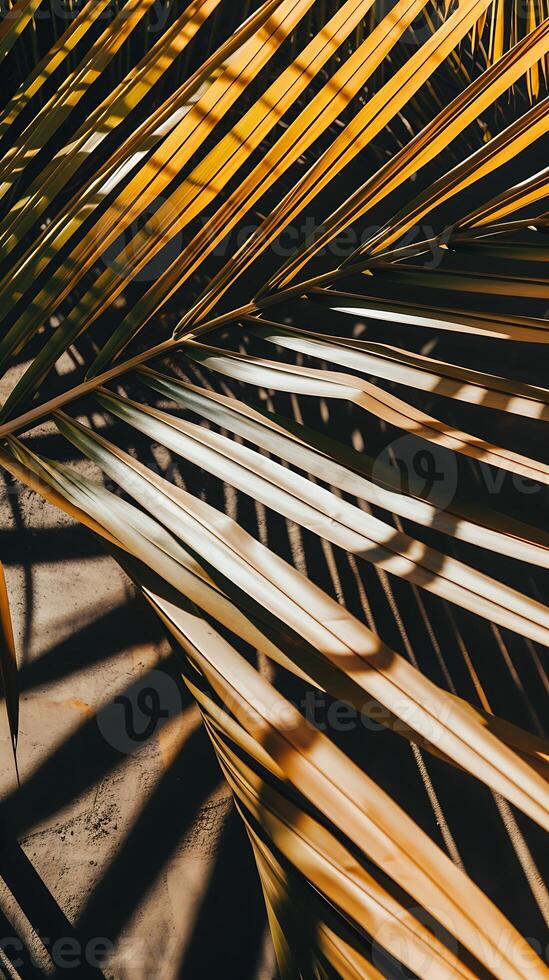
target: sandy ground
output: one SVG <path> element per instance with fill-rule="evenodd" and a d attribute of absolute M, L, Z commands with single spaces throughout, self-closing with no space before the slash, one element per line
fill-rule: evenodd
<path fill-rule="evenodd" d="M 0 786 L 3 801 L 0 894 L 0 920 L 5 976 L 102 976 L 116 980 L 225 977 L 270 979 L 275 973 L 262 900 L 246 838 L 197 713 L 180 680 L 175 656 L 157 620 L 110 557 L 106 556 L 92 537 L 30 491 L 2 482 L 0 493 L 0 553 L 9 587 L 20 668 L 21 708 L 18 758 L 22 787 L 16 784 L 3 711 Z"/>

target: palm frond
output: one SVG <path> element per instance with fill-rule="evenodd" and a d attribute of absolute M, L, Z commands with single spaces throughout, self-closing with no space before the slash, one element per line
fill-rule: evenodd
<path fill-rule="evenodd" d="M 495 711 L 478 675 L 483 650 L 456 644 L 473 684 L 453 685 L 449 633 L 436 635 L 437 616 L 515 635 L 526 658 L 533 643 L 549 646 L 549 611 L 530 585 L 549 568 L 549 535 L 539 506 L 524 519 L 517 494 L 495 499 L 480 479 L 527 481 L 546 499 L 549 464 L 538 437 L 549 413 L 549 394 L 539 365 L 549 340 L 546 229 L 547 171 L 536 166 L 534 153 L 547 137 L 549 21 L 545 0 L 522 7 L 514 0 L 394 1 L 267 0 L 217 36 L 224 0 L 169 4 L 160 37 L 148 37 L 149 3 L 126 0 L 102 26 L 108 4 L 89 0 L 10 87 L 0 117 L 0 260 L 2 272 L 0 463 L 7 472 L 93 532 L 140 590 L 179 646 L 183 679 L 195 699 L 247 830 L 259 872 L 282 977 L 390 977 L 399 963 L 417 976 L 543 978 L 548 970 L 507 916 L 456 861 L 406 811 L 343 740 L 319 730 L 302 711 L 296 689 L 339 700 L 405 741 L 428 782 L 428 766 L 473 791 L 476 782 L 547 830 L 549 749 L 540 734 Z M 0 23 L 0 58 L 15 67 L 39 4 L 20 0 Z M 394 466 L 395 446 L 404 436 L 414 453 L 452 469 L 450 500 L 437 500 L 425 472 Z M 1 574 L 2 677 L 14 746 L 18 727 L 14 646 Z M 32 430 L 46 423 L 57 451 L 52 459 L 37 450 Z M 153 463 L 157 446 L 172 454 L 171 479 Z M 407 635 L 407 602 L 424 624 L 415 637 Z M 339 579 L 344 566 L 358 598 L 348 603 Z M 295 231 L 294 248 L 281 255 L 281 236 Z M 390 625 L 372 611 L 379 593 Z M 77 464 L 62 462 L 68 444 L 79 453 Z M 435 661 L 419 650 L 428 634 Z M 211 53 L 202 43 L 208 31 L 218 43 Z M 344 255 L 336 249 L 353 232 Z"/>

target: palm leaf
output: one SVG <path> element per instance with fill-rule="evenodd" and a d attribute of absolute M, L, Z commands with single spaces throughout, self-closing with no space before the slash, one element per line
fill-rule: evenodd
<path fill-rule="evenodd" d="M 507 827 L 513 818 L 506 800 L 544 828 L 548 827 L 547 742 L 494 711 L 479 676 L 480 650 L 457 644 L 474 686 L 461 691 L 451 680 L 452 645 L 433 625 L 444 611 L 458 630 L 469 622 L 513 633 L 526 659 L 534 643 L 549 646 L 549 612 L 529 582 L 549 567 L 549 537 L 536 506 L 524 521 L 515 497 L 491 498 L 480 477 L 531 481 L 537 494 L 547 494 L 549 467 L 536 435 L 548 418 L 549 392 L 536 365 L 547 345 L 547 249 L 542 240 L 548 174 L 532 167 L 532 148 L 546 138 L 549 25 L 545 0 L 536 0 L 521 19 L 515 0 L 464 0 L 437 5 L 424 0 L 375 1 L 267 0 L 218 38 L 218 14 L 230 13 L 225 0 L 175 3 L 158 39 L 146 33 L 150 5 L 127 0 L 101 30 L 102 4 L 84 2 L 62 35 L 12 85 L 0 116 L 0 257 L 2 269 L 0 464 L 7 472 L 97 535 L 178 643 L 182 676 L 197 703 L 254 851 L 282 977 L 384 977 L 399 963 L 419 977 L 547 977 L 547 969 L 502 911 L 405 810 L 352 755 L 352 747 L 313 726 L 296 704 L 295 686 L 344 701 L 408 742 L 433 802 L 432 765 L 443 783 L 457 775 L 491 790 Z M 389 458 L 404 433 L 413 452 L 437 452 L 456 466 L 457 493 L 447 505 L 437 503 L 426 484 L 403 483 Z M 0 57 L 15 67 L 39 4 L 19 1 L 0 24 Z M 15 653 L 2 574 L 2 677 L 14 750 L 17 736 Z M 425 624 L 442 676 L 406 628 L 412 606 Z M 54 422 L 55 459 L 37 452 L 33 429 Z M 286 258 L 276 255 L 283 234 L 309 214 L 313 217 Z M 150 463 L 158 446 L 170 453 L 178 478 L 169 479 Z M 532 891 L 544 905 L 535 864 L 516 826 Z M 354 581 L 360 603 L 346 603 L 339 568 Z M 351 230 L 357 234 L 343 257 L 331 252 Z M 61 462 L 69 443 L 87 469 Z M 205 56 L 201 42 L 208 31 L 220 43 Z M 511 348 L 527 368 L 507 371 Z M 274 536 L 269 522 L 286 530 L 288 548 Z M 255 655 L 271 664 L 267 680 Z M 321 553 L 326 575 L 314 566 Z"/>
<path fill-rule="evenodd" d="M 17 747 L 19 720 L 19 699 L 17 661 L 7 586 L 2 565 L 0 563 L 0 676 L 2 691 L 4 697 L 16 768 L 17 769 L 16 751 Z"/>

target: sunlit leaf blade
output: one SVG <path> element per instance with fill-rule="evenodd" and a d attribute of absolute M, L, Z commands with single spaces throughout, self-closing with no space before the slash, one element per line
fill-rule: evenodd
<path fill-rule="evenodd" d="M 5 57 L 26 29 L 43 0 L 17 0 L 17 3 L 4 11 L 4 16 L 0 24 L 0 60 Z"/>
<path fill-rule="evenodd" d="M 19 689 L 16 652 L 10 610 L 8 591 L 3 568 L 0 562 L 0 676 L 2 691 L 4 697 L 15 762 L 17 768 L 16 756 L 19 722 Z"/>
<path fill-rule="evenodd" d="M 322 188 L 371 141 L 430 77 L 442 60 L 458 44 L 489 4 L 483 0 L 472 0 L 460 4 L 458 8 L 445 22 L 405 63 L 392 79 L 376 93 L 354 117 L 329 147 L 250 237 L 209 285 L 207 290 L 177 327 L 182 330 L 194 321 L 198 322 L 212 308 L 234 279 L 317 195 Z"/>
<path fill-rule="evenodd" d="M 126 173 L 139 166 L 144 154 L 153 149 L 179 122 L 195 101 L 203 95 L 202 86 L 215 80 L 217 72 L 254 33 L 275 7 L 277 0 L 266 0 L 254 14 L 199 66 L 159 108 L 146 117 L 139 127 L 123 141 L 106 161 L 101 163 L 92 177 L 66 207 L 62 208 L 51 224 L 26 253 L 25 260 L 15 271 L 15 283 L 19 284 L 19 290 L 32 281 L 32 273 L 51 262 L 50 250 L 62 248 L 83 222 L 86 214 L 98 207 L 105 197 L 105 189 L 122 183 Z M 174 23 L 174 30 L 162 35 L 140 65 L 121 82 L 113 94 L 107 97 L 75 134 L 67 148 L 63 147 L 44 168 L 22 197 L 16 201 L 0 225 L 0 245 L 7 254 L 15 247 L 83 162 L 100 147 L 107 135 L 124 120 L 129 110 L 149 94 L 158 76 L 162 77 L 166 64 L 185 47 L 200 25 L 195 15 L 187 24 L 187 11 Z M 210 0 L 203 0 L 200 6 L 200 19 L 210 8 Z M 0 293 L 3 299 L 10 292 L 4 288 Z"/>
<path fill-rule="evenodd" d="M 153 314 L 188 278 L 204 259 L 240 220 L 242 213 L 252 207 L 267 191 L 337 118 L 338 113 L 360 90 L 382 61 L 384 55 L 394 45 L 424 4 L 426 0 L 401 0 L 390 13 L 366 39 L 353 55 L 344 62 L 339 70 L 286 129 L 271 149 L 231 195 L 217 210 L 136 307 L 124 320 L 92 366 L 91 373 L 99 373 L 107 362 L 121 350 L 132 336 L 145 325 Z M 355 0 L 348 0 L 324 30 L 320 50 L 312 64 L 317 71 L 344 36 L 348 34 L 371 4 L 371 0 L 360 3 Z M 190 178 L 194 185 L 212 194 L 219 191 L 222 174 L 235 168 L 230 141 L 224 140 L 215 150 L 210 172 L 216 168 L 215 157 L 225 162 L 223 170 L 219 168 L 212 188 L 207 166 L 201 165 Z M 297 86 L 291 72 L 287 72 L 263 98 L 282 117 L 286 102 Z M 309 56 L 309 48 L 318 53 L 320 38 L 316 38 L 301 54 L 296 66 L 301 70 Z M 302 73 L 300 89 L 304 86 L 313 70 L 312 66 Z M 278 83 L 286 93 L 285 101 L 275 94 Z M 261 133 L 256 124 L 253 141 L 256 146 Z M 332 38 L 331 46 L 326 45 L 326 38 Z"/>
<path fill-rule="evenodd" d="M 320 733 L 310 729 L 299 713 L 288 702 L 282 712 L 283 698 L 249 665 L 243 665 L 235 652 L 219 638 L 212 650 L 214 638 L 209 630 L 203 628 L 195 616 L 164 600 L 150 596 L 168 626 L 207 677 L 220 697 L 230 703 L 232 712 L 240 723 L 269 753 L 291 783 L 326 813 L 338 828 L 383 867 L 403 868 L 402 859 L 394 862 L 390 854 L 394 847 L 403 848 L 411 827 L 402 811 L 358 770 L 344 756 L 338 762 L 339 750 Z M 436 859 L 432 843 L 414 828 L 415 843 L 405 859 L 423 865 L 422 872 L 409 878 L 406 873 L 398 881 L 429 909 L 428 895 L 437 896 L 437 917 L 448 925 L 453 935 L 458 934 L 472 952 L 485 962 L 487 952 L 479 941 L 483 927 L 478 919 L 473 929 L 466 921 L 466 906 L 461 904 L 467 894 L 476 891 L 475 887 L 440 851 Z M 423 877 L 433 858 L 444 864 L 446 882 L 455 879 L 455 892 L 441 894 L 436 884 L 437 875 L 433 868 Z M 242 763 L 233 775 L 244 790 L 241 774 L 251 780 L 251 770 Z M 412 887 L 421 880 L 426 887 L 421 897 Z M 336 802 L 337 794 L 347 797 L 341 811 Z M 492 919 L 492 912 L 482 899 L 483 914 Z M 502 967 L 515 973 L 517 965 L 508 962 Z M 248 794 L 247 803 L 254 806 L 253 795 Z M 448 920 L 449 901 L 454 907 Z M 263 815 L 260 796 L 259 811 Z"/>
<path fill-rule="evenodd" d="M 403 957 L 410 966 L 419 964 L 421 955 L 433 956 L 440 969 L 445 971 L 455 958 L 408 914 L 389 894 L 318 821 L 302 813 L 284 797 L 287 790 L 284 771 L 265 748 L 253 729 L 252 735 L 186 672 L 185 681 L 198 702 L 223 765 L 229 768 L 229 780 L 248 813 L 258 818 L 264 831 L 271 834 L 273 843 L 283 855 L 334 904 L 339 906 L 374 936 L 392 915 L 395 929 L 394 935 L 387 937 L 389 949 L 398 956 L 398 943 L 404 939 L 408 948 Z M 145 587 L 145 594 L 190 655 L 194 667 L 211 677 L 208 668 L 198 656 L 203 649 L 202 638 L 218 646 L 221 638 L 211 631 L 203 631 L 199 617 L 169 605 L 152 591 Z M 250 765 L 259 768 L 279 784 L 274 790 L 251 769 Z M 223 703 L 239 711 L 226 687 L 223 693 Z M 249 761 L 244 767 L 231 747 L 232 743 Z M 465 976 L 469 976 L 468 969 L 460 964 Z"/>
<path fill-rule="evenodd" d="M 508 412 L 549 421 L 549 390 L 480 373 L 467 368 L 453 365 L 387 345 L 342 337 L 322 335 L 309 330 L 300 330 L 262 319 L 253 321 L 251 332 L 278 345 L 352 369 L 406 386 Z"/>
<path fill-rule="evenodd" d="M 102 233 L 98 236 L 96 228 L 79 245 L 68 261 L 79 277 L 109 245 L 114 242 L 148 204 L 165 191 L 176 169 L 183 167 L 214 128 L 220 115 L 232 106 L 261 69 L 267 64 L 314 0 L 283 0 L 258 32 L 246 43 L 226 70 L 162 143 L 158 150 L 137 173 L 102 217 Z M 93 286 L 73 309 L 54 336 L 46 343 L 6 402 L 1 416 L 7 418 L 14 408 L 26 400 L 47 375 L 64 350 L 111 304 L 124 287 L 169 239 L 168 229 L 182 202 L 193 196 L 195 180 L 190 178 L 157 210 L 155 220 L 158 231 L 152 235 L 146 227 L 132 238 L 132 261 L 128 265 L 126 249 L 105 269 Z M 40 306 L 41 295 L 49 305 L 53 288 L 51 282 L 10 330 L 0 345 L 0 367 L 15 350 L 20 350 L 40 326 L 47 311 Z M 60 289 L 55 305 L 69 293 L 74 281 L 67 281 L 62 269 L 58 276 Z M 252 150 L 244 140 L 241 151 L 243 161 Z M 253 113 L 250 121 L 245 117 L 246 125 L 255 128 Z M 264 114 L 268 111 L 260 98 L 259 111 Z"/>
<path fill-rule="evenodd" d="M 342 399 L 353 403 L 381 419 L 425 440 L 547 485 L 549 481 L 549 467 L 541 462 L 524 457 L 458 430 L 427 415 L 381 388 L 352 375 L 330 370 L 308 368 L 241 354 L 231 353 L 194 341 L 187 349 L 187 356 L 207 365 L 211 369 L 227 376 L 284 391 L 319 397 Z"/>
<path fill-rule="evenodd" d="M 82 89 L 89 89 L 107 68 L 124 43 L 138 27 L 141 20 L 151 8 L 154 0 L 126 0 L 124 6 L 117 12 L 73 74 L 68 76 L 47 103 L 4 155 L 0 168 L 0 196 L 6 194 L 16 183 L 39 150 L 64 123 L 78 102 Z"/>
<path fill-rule="evenodd" d="M 316 430 L 272 413 L 259 411 L 238 400 L 191 384 L 143 367 L 139 376 L 150 387 L 200 416 L 211 420 L 311 474 L 356 497 L 425 526 L 430 526 L 460 539 L 497 552 L 504 553 L 542 567 L 549 567 L 549 536 L 536 528 L 484 508 L 477 509 L 469 502 L 462 503 L 462 512 L 454 502 L 444 510 L 437 509 L 430 501 L 408 496 L 393 468 L 371 458 Z"/>
<path fill-rule="evenodd" d="M 411 328 L 415 326 L 441 331 L 448 331 L 522 343 L 549 344 L 549 325 L 546 319 L 540 317 L 490 313 L 476 308 L 466 312 L 445 307 L 422 305 L 396 298 L 390 284 L 390 277 L 386 275 L 378 280 L 382 287 L 387 284 L 387 299 L 381 299 L 377 296 L 318 289 L 312 293 L 312 298 L 328 306 L 335 311 L 370 319 L 386 321 L 390 323 L 403 324 Z"/>
<path fill-rule="evenodd" d="M 44 57 L 40 60 L 31 73 L 27 76 L 11 99 L 0 113 L 0 137 L 4 136 L 19 115 L 40 90 L 49 77 L 53 76 L 59 69 L 81 41 L 92 26 L 104 13 L 109 4 L 109 0 L 93 0 L 93 2 L 86 2 L 71 20 L 69 26 Z"/>
<path fill-rule="evenodd" d="M 389 221 L 379 232 L 363 243 L 356 255 L 373 254 L 387 248 L 415 224 L 419 223 L 423 217 L 468 187 L 486 177 L 502 166 L 508 165 L 512 159 L 538 140 L 542 141 L 549 131 L 549 98 L 538 103 L 530 110 L 474 153 L 436 181 Z M 524 203 L 534 203 L 542 197 L 543 190 L 541 181 L 537 180 L 534 188 L 524 187 Z M 487 221 L 510 212 L 511 208 L 507 210 L 488 203 L 481 210 Z M 549 48 L 549 26 L 539 43 Z M 467 227 L 468 221 L 464 219 L 456 224 L 458 228 Z M 513 192 L 513 197 L 521 195 L 518 190 Z M 350 256 L 349 265 L 357 257 Z"/>
<path fill-rule="evenodd" d="M 549 50 L 549 22 L 521 41 L 517 47 L 477 79 L 374 175 L 332 215 L 324 220 L 311 245 L 303 248 L 285 264 L 269 284 L 271 288 L 286 284 L 316 253 L 349 225 L 433 159 L 442 151 L 534 62 Z M 436 190 L 423 196 L 429 202 L 421 210 L 414 202 L 408 203 L 401 220 L 393 219 L 387 231 L 383 229 L 374 237 L 365 241 L 356 254 L 366 254 L 389 244 L 414 224 L 418 224 L 423 214 L 467 184 L 466 180 L 477 180 L 489 169 L 506 162 L 527 143 L 541 137 L 549 127 L 547 110 L 542 101 L 513 125 L 456 168 L 456 173 L 445 174 L 435 186 Z M 457 175 L 468 175 L 458 183 Z M 352 264 L 354 255 L 346 261 Z"/>
<path fill-rule="evenodd" d="M 458 229 L 476 228 L 497 221 L 524 207 L 531 206 L 536 204 L 549 196 L 549 166 L 527 180 L 518 183 L 491 201 L 487 202 L 481 209 L 463 218 L 457 225 Z M 545 132 L 549 131 L 549 98 L 545 103 Z"/>
<path fill-rule="evenodd" d="M 221 436 L 153 409 L 142 409 L 137 403 L 102 392 L 101 399 L 103 406 L 183 458 L 193 462 L 285 516 L 356 555 L 485 617 L 549 645 L 549 611 L 539 604 L 435 551 L 337 497 L 326 490 L 257 453 Z M 62 432 L 74 438 L 75 429 L 66 416 L 55 415 Z"/>
<path fill-rule="evenodd" d="M 188 582 L 185 593 L 200 606 L 204 601 L 204 583 L 211 579 L 191 556 L 198 553 L 210 568 L 224 568 L 223 576 L 238 587 L 241 596 L 249 596 L 314 646 L 337 668 L 341 661 L 356 682 L 440 750 L 518 802 L 545 824 L 545 785 L 539 777 L 474 719 L 469 711 L 462 711 L 457 702 L 445 700 L 444 693 L 387 648 L 370 631 L 319 589 L 211 506 L 174 486 L 86 427 L 61 417 L 56 420 L 61 430 L 152 515 L 142 521 L 140 536 L 148 552 L 162 550 L 170 574 L 163 577 L 180 589 L 182 579 Z M 55 466 L 72 488 L 72 502 L 80 506 L 90 500 L 86 509 L 126 546 L 129 530 L 115 522 L 117 512 L 130 514 L 134 535 L 140 525 L 139 513 L 121 501 L 63 467 Z M 495 761 L 502 754 L 508 759 L 509 771 L 522 771 L 522 786 L 502 773 Z M 538 783 L 538 800 L 524 789 L 529 782 Z M 484 744 L 482 758 L 476 753 L 479 736 Z M 188 553 L 177 543 L 174 534 L 183 541 Z M 177 577 L 174 581 L 174 562 L 178 563 Z M 163 529 L 151 516 L 162 519 Z M 452 728 L 444 715 L 451 716 Z M 112 507 L 102 501 L 112 499 Z"/>
<path fill-rule="evenodd" d="M 242 531 L 237 532 L 238 539 L 249 548 L 264 555 L 264 561 L 255 560 L 256 576 L 245 583 L 245 590 L 238 593 L 237 604 L 227 602 L 220 588 L 197 562 L 159 525 L 111 493 L 81 477 L 66 467 L 39 458 L 17 441 L 9 441 L 16 458 L 1 455 L 3 466 L 109 541 L 145 562 L 167 581 L 188 596 L 209 614 L 291 672 L 310 681 L 322 690 L 330 690 L 343 699 L 355 704 L 358 710 L 370 710 L 360 694 L 365 679 L 347 671 L 345 659 L 325 658 L 324 648 L 327 636 L 319 620 L 303 632 L 307 623 L 292 613 L 291 591 L 272 592 L 272 585 L 289 577 L 295 594 L 304 589 L 308 598 L 302 608 L 312 609 L 315 604 L 326 605 L 327 622 L 342 620 L 342 614 L 328 597 L 296 573 L 291 567 L 257 544 Z M 180 491 L 174 494 L 168 483 L 118 450 L 110 454 L 111 464 L 120 459 L 132 464 L 125 477 L 118 464 L 111 472 L 128 481 L 128 489 L 146 488 L 146 481 L 134 479 L 141 473 L 178 506 L 184 501 L 217 524 L 219 513 Z M 514 727 L 477 713 L 465 702 L 452 698 L 452 704 L 461 705 L 480 730 L 486 728 L 522 754 L 541 761 L 547 757 L 545 745 Z M 290 644 L 291 660 L 269 637 L 281 601 L 281 616 L 275 629 L 280 630 L 282 623 L 292 622 L 310 646 Z M 271 595 L 263 610 L 253 603 L 244 615 L 237 605 L 246 604 L 255 594 L 261 578 L 272 564 L 274 573 L 265 581 Z M 431 742 L 428 727 L 426 740 L 417 726 L 410 727 L 403 714 L 396 722 L 396 730 L 426 745 L 429 750 L 441 754 L 436 742 Z M 380 717 L 392 728 L 396 717 L 390 709 Z M 105 441 L 95 435 L 87 444 L 98 450 Z M 78 442 L 89 434 L 71 423 Z M 265 620 L 267 635 L 258 629 L 257 616 Z M 176 527 L 180 531 L 183 512 L 179 509 Z M 384 647 L 376 640 L 373 647 L 379 651 Z M 223 564 L 232 558 L 224 551 Z M 102 452 L 103 465 L 110 455 Z M 206 542 L 204 538 L 200 546 L 203 552 Z M 226 518 L 220 526 L 230 524 Z M 282 647 L 289 642 L 286 635 Z"/>

